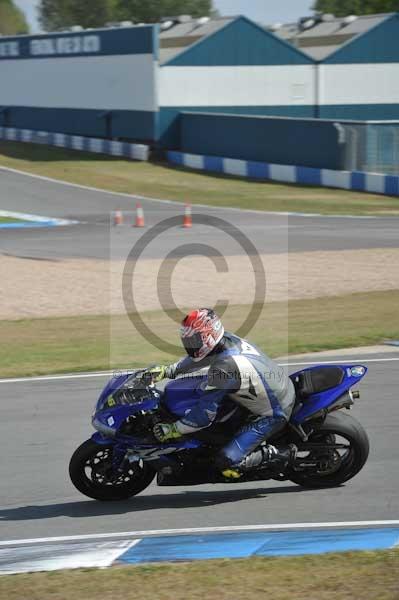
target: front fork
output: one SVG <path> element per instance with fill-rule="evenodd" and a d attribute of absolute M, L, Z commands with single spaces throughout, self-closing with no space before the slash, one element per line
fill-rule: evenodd
<path fill-rule="evenodd" d="M 111 464 L 113 473 L 122 473 L 129 462 L 127 455 L 127 447 L 123 445 L 117 443 L 114 439 L 105 437 L 101 433 L 97 432 L 92 435 L 92 440 L 96 442 L 96 444 L 113 447 L 112 456 L 112 462 Z"/>

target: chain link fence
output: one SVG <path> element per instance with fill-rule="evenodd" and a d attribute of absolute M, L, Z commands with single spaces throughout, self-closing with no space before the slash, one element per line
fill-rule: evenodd
<path fill-rule="evenodd" d="M 347 170 L 353 170 L 386 174 L 391 175 L 399 175 L 399 121 L 391 121 L 387 122 L 344 122 L 336 123 L 337 128 L 339 128 L 345 145 L 344 156 L 344 168 Z"/>

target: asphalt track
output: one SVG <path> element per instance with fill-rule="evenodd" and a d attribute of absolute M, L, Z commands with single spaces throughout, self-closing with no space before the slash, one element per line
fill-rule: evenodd
<path fill-rule="evenodd" d="M 202 486 L 187 488 L 157 488 L 154 484 L 139 496 L 123 503 L 101 503 L 87 499 L 76 491 L 69 481 L 67 471 L 70 456 L 79 443 L 91 435 L 90 417 L 96 397 L 105 382 L 105 377 L 41 380 L 0 383 L 1 410 L 0 429 L 1 458 L 0 471 L 1 492 L 0 501 L 1 540 L 70 535 L 111 533 L 124 531 L 203 527 L 290 523 L 311 523 L 395 519 L 399 518 L 399 407 L 397 386 L 398 352 L 394 350 L 388 354 L 351 357 L 346 354 L 342 362 L 368 364 L 370 371 L 359 387 L 361 395 L 352 413 L 366 428 L 370 437 L 371 449 L 369 460 L 362 472 L 344 486 L 328 490 L 305 491 L 290 482 L 271 482 L 229 485 Z M 300 366 L 292 366 L 289 371 L 299 370 Z M 327 360 L 340 360 L 338 355 Z"/>
<path fill-rule="evenodd" d="M 333 490 L 304 491 L 294 484 L 271 482 L 252 484 L 205 486 L 190 488 L 158 488 L 153 486 L 130 502 L 106 504 L 85 499 L 70 484 L 67 471 L 70 456 L 78 444 L 91 435 L 90 417 L 96 396 L 105 382 L 105 377 L 0 383 L 1 412 L 0 417 L 1 462 L 0 467 L 0 536 L 2 540 L 67 535 L 110 533 L 122 531 L 264 524 L 398 519 L 399 513 L 399 445 L 396 438 L 399 425 L 399 406 L 396 383 L 398 362 L 389 362 L 385 353 L 379 362 L 370 363 L 370 372 L 361 387 L 362 395 L 353 412 L 368 430 L 371 442 L 371 454 L 366 467 L 355 479 L 344 486 Z M 0 232 L 0 253 L 41 258 L 83 257 L 108 258 L 125 252 L 126 244 L 134 244 L 143 232 L 127 226 L 109 231 L 110 212 L 116 209 L 133 211 L 135 198 L 65 185 L 0 169 L 0 208 L 52 217 L 61 217 L 79 220 L 79 225 L 49 229 L 4 230 Z M 272 252 L 397 247 L 397 218 L 362 219 L 289 216 L 196 207 L 196 212 L 225 219 L 245 233 L 260 252 Z M 189 232 L 176 228 L 159 237 L 148 250 L 147 256 L 160 257 L 191 238 L 221 249 L 225 255 L 243 252 L 234 240 L 224 237 L 212 227 L 198 225 Z M 143 200 L 147 224 L 151 226 L 168 217 L 182 214 L 182 206 L 175 203 Z M 352 362 L 346 354 L 343 361 Z"/>
<path fill-rule="evenodd" d="M 130 247 L 142 236 L 143 230 L 130 227 L 110 228 L 110 216 L 116 208 L 125 211 L 131 223 L 134 215 L 135 197 L 87 189 L 38 178 L 0 168 L 0 208 L 52 217 L 61 217 L 79 221 L 77 225 L 57 228 L 39 229 L 2 230 L 0 234 L 0 253 L 39 258 L 54 259 L 67 257 L 112 258 L 126 257 L 126 247 Z M 253 243 L 259 253 L 297 252 L 302 251 L 397 247 L 399 219 L 390 217 L 382 218 L 352 218 L 285 215 L 194 206 L 192 211 L 205 215 L 210 221 L 212 217 L 224 218 L 231 225 L 238 227 Z M 175 227 L 158 236 L 147 249 L 145 257 L 164 257 L 168 252 L 189 241 L 202 242 L 227 256 L 240 254 L 244 251 L 234 238 L 232 227 L 227 234 L 209 225 L 196 225 L 189 231 Z M 147 227 L 159 226 L 160 221 L 173 216 L 182 216 L 183 208 L 182 204 L 151 200 L 142 200 Z"/>

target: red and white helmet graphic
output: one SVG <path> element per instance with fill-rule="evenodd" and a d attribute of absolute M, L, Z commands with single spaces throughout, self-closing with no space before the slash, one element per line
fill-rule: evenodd
<path fill-rule="evenodd" d="M 180 333 L 182 342 L 188 355 L 195 361 L 200 361 L 212 351 L 220 341 L 224 334 L 224 328 L 219 317 L 212 309 L 206 308 L 202 308 L 191 312 L 183 319 Z"/>

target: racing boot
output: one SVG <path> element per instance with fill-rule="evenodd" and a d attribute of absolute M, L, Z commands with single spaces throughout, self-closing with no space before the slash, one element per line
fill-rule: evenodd
<path fill-rule="evenodd" d="M 243 459 L 240 463 L 222 471 L 224 477 L 231 480 L 238 479 L 246 472 L 259 467 L 267 468 L 278 473 L 283 472 L 289 464 L 293 463 L 296 457 L 297 452 L 297 448 L 293 443 L 282 449 L 278 449 L 272 445 L 263 446 L 258 450 L 251 453 Z"/>
<path fill-rule="evenodd" d="M 283 472 L 295 460 L 297 452 L 297 448 L 294 444 L 290 444 L 286 447 L 282 449 L 277 448 L 270 444 L 250 454 L 242 461 L 244 470 L 249 470 L 255 467 L 264 467 L 276 472 Z"/>

